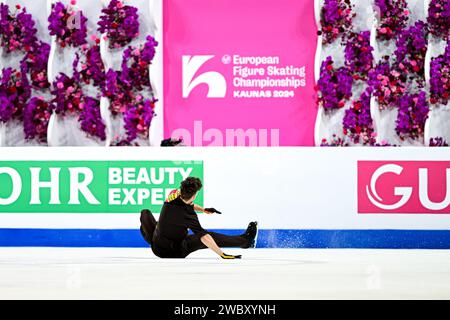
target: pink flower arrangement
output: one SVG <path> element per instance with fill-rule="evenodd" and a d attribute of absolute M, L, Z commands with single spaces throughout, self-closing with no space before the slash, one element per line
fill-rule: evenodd
<path fill-rule="evenodd" d="M 405 93 L 407 89 L 407 75 L 404 73 L 390 66 L 389 62 L 382 62 L 369 72 L 369 77 L 368 84 L 372 91 L 374 96 L 376 96 L 379 104 L 380 109 L 397 106 L 399 100 Z"/>
<path fill-rule="evenodd" d="M 60 2 L 52 4 L 52 10 L 48 19 L 50 35 L 55 36 L 59 45 L 63 48 L 67 46 L 78 47 L 86 43 L 87 33 L 87 19 L 80 10 L 76 9 L 76 1 L 74 0 L 67 6 Z"/>
<path fill-rule="evenodd" d="M 320 77 L 317 84 L 318 94 L 318 105 L 323 107 L 325 110 L 329 111 L 343 108 L 352 95 L 353 78 L 350 71 L 347 67 L 343 67 L 335 69 L 333 65 L 334 63 L 330 55 L 321 65 Z"/>
<path fill-rule="evenodd" d="M 408 9 L 406 0 L 375 0 L 375 10 L 377 10 L 379 15 L 379 23 L 377 31 L 377 38 L 381 40 L 391 40 L 395 38 L 406 25 L 409 18 L 410 13 Z"/>
<path fill-rule="evenodd" d="M 33 97 L 29 102 L 25 108 L 24 113 L 24 117 L 23 121 L 25 137 L 27 140 L 31 140 L 35 139 L 42 143 L 47 143 L 47 133 L 49 121 L 52 113 L 54 109 L 54 105 L 50 102 L 46 101 L 43 97 Z"/>
<path fill-rule="evenodd" d="M 318 33 L 323 36 L 323 44 L 329 44 L 333 42 L 341 35 L 345 38 L 346 34 L 352 29 L 352 21 L 356 14 L 353 12 L 352 7 L 350 0 L 325 0 L 324 4 L 321 11 L 321 31 Z"/>
<path fill-rule="evenodd" d="M 82 110 L 83 94 L 82 90 L 78 83 L 75 79 L 68 76 L 64 74 L 60 74 L 54 82 L 53 87 L 52 93 L 54 97 L 53 101 L 55 105 L 55 113 L 64 115 L 68 113 L 73 114 L 78 112 Z"/>
<path fill-rule="evenodd" d="M 31 15 L 27 13 L 26 8 L 22 8 L 19 4 L 15 6 L 16 11 L 11 14 L 9 6 L 2 3 L 0 6 L 0 45 L 5 48 L 7 53 L 18 51 L 27 52 L 31 50 L 35 45 L 37 41 L 35 23 Z"/>
<path fill-rule="evenodd" d="M 345 115 L 343 121 L 343 131 L 344 135 L 348 136 L 355 144 L 370 145 L 375 143 L 376 134 L 374 131 L 373 122 L 371 116 L 370 110 L 370 106 L 371 90 L 367 89 L 360 97 L 358 100 L 354 101 L 351 108 L 345 111 Z"/>

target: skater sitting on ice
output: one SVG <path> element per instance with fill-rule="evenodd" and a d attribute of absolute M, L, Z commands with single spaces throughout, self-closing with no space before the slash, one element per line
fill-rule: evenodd
<path fill-rule="evenodd" d="M 200 179 L 191 177 L 182 182 L 179 190 L 174 190 L 168 197 L 162 208 L 159 221 L 157 222 L 149 210 L 143 210 L 140 217 L 141 223 L 141 233 L 144 238 L 151 246 L 153 253 L 160 258 L 184 258 L 193 252 L 202 249 L 209 248 L 219 255 L 222 259 L 240 259 L 241 255 L 227 255 L 220 248 L 225 247 L 254 248 L 257 231 L 257 222 L 251 222 L 244 234 L 236 236 L 230 236 L 204 230 L 200 224 L 197 216 L 196 211 L 210 214 L 221 213 L 213 208 L 204 209 L 193 203 L 199 191 L 202 187 L 202 183 Z M 195 234 L 188 236 L 188 228 Z"/>

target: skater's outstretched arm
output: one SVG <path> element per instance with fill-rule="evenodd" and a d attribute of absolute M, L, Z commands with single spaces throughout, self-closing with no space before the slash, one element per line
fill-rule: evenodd
<path fill-rule="evenodd" d="M 214 208 L 204 208 L 198 205 L 194 204 L 193 203 L 193 207 L 196 212 L 200 212 L 208 214 L 214 214 L 214 213 L 218 214 L 222 214 L 222 213 Z"/>
<path fill-rule="evenodd" d="M 240 255 L 234 256 L 225 254 L 218 246 L 214 240 L 211 235 L 207 234 L 202 237 L 201 238 L 202 243 L 206 246 L 212 250 L 224 259 L 240 259 L 241 257 Z"/>
<path fill-rule="evenodd" d="M 196 204 L 193 204 L 193 207 L 196 212 L 209 213 L 204 211 L 206 210 L 202 207 Z"/>

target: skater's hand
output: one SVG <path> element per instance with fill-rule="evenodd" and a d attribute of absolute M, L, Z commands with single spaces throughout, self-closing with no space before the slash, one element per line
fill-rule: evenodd
<path fill-rule="evenodd" d="M 240 255 L 228 255 L 224 253 L 221 256 L 222 259 L 240 259 L 243 257 Z"/>
<path fill-rule="evenodd" d="M 214 214 L 212 213 L 222 214 L 222 213 L 214 208 L 205 208 L 204 211 L 207 214 Z"/>

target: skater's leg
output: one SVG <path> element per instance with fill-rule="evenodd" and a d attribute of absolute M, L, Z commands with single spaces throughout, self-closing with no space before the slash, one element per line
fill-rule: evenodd
<path fill-rule="evenodd" d="M 205 249 L 208 247 L 201 241 L 201 237 L 205 235 L 191 235 L 189 236 L 188 236 L 182 241 L 181 246 L 181 250 L 183 254 L 184 257 L 188 256 L 189 254 L 198 250 Z"/>
<path fill-rule="evenodd" d="M 248 248 L 251 240 L 243 235 L 235 236 L 230 236 L 223 234 L 212 232 L 207 232 L 213 239 L 216 243 L 218 247 L 223 248 L 237 247 L 240 248 Z M 192 235 L 187 237 L 182 243 L 182 247 L 183 255 L 186 256 L 195 251 L 208 248 L 202 241 L 201 238 L 204 235 Z"/>
<path fill-rule="evenodd" d="M 140 221 L 141 223 L 141 228 L 140 226 L 141 233 L 147 243 L 151 245 L 154 232 L 157 224 L 156 220 L 150 211 L 146 209 L 141 211 Z"/>
<path fill-rule="evenodd" d="M 244 248 L 248 246 L 250 241 L 249 238 L 245 237 L 244 235 L 232 236 L 227 235 L 219 233 L 212 232 L 208 232 L 212 237 L 219 247 L 225 248 L 230 247 L 235 247 Z"/>

